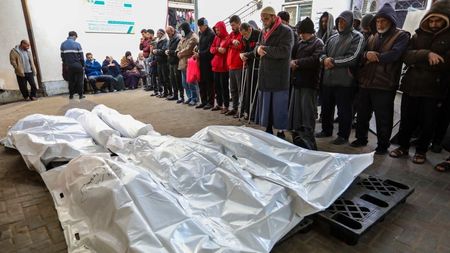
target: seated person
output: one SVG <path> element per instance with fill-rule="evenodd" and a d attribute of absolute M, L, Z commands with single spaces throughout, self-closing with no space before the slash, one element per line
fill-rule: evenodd
<path fill-rule="evenodd" d="M 114 60 L 112 56 L 106 56 L 106 57 L 102 64 L 102 70 L 105 75 L 110 75 L 114 77 L 115 79 L 115 83 L 113 88 L 118 91 L 124 90 L 124 79 L 121 73 L 120 66 L 118 62 Z"/>
<path fill-rule="evenodd" d="M 121 60 L 120 66 L 121 68 L 122 74 L 124 78 L 126 88 L 129 89 L 136 89 L 138 85 L 138 82 L 140 78 L 140 74 L 137 68 L 135 61 L 134 61 L 130 51 L 126 51 L 125 55 Z"/>
<path fill-rule="evenodd" d="M 137 59 L 135 63 L 137 68 L 139 71 L 141 79 L 142 79 L 144 88 L 148 87 L 147 86 L 147 78 L 148 74 L 147 67 L 147 63 L 145 58 L 143 52 L 140 52 Z"/>
<path fill-rule="evenodd" d="M 86 55 L 85 66 L 85 73 L 87 77 L 88 81 L 94 92 L 94 93 L 98 93 L 99 91 L 96 85 L 97 80 L 98 81 L 103 82 L 105 83 L 102 88 L 101 87 L 102 92 L 106 92 L 106 88 L 110 90 L 108 91 L 113 91 L 113 84 L 116 80 L 110 75 L 104 75 L 102 72 L 102 67 L 99 62 L 96 61 L 93 57 L 92 53 L 87 53 Z"/>

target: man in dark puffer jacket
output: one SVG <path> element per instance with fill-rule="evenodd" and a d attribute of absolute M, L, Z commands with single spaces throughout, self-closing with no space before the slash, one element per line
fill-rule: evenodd
<path fill-rule="evenodd" d="M 356 136 L 357 140 L 351 143 L 351 146 L 357 147 L 366 146 L 368 141 L 369 122 L 373 112 L 375 113 L 377 131 L 378 145 L 376 149 L 376 154 L 386 154 L 389 147 L 393 124 L 394 101 L 400 78 L 401 68 L 403 63 L 401 58 L 407 49 L 410 36 L 409 33 L 397 28 L 397 17 L 395 11 L 390 4 L 385 4 L 374 17 L 371 22 L 371 30 L 377 32 L 369 36 L 362 60 L 362 67 L 359 72 L 359 76 L 358 80 L 360 85 L 357 107 L 357 119 Z"/>
<path fill-rule="evenodd" d="M 427 149 L 433 136 L 433 128 L 436 121 L 438 110 L 449 89 L 450 49 L 450 23 L 449 19 L 450 13 L 450 2 L 447 0 L 436 1 L 422 20 L 419 29 L 416 30 L 416 34 L 412 37 L 408 50 L 405 56 L 405 63 L 408 69 L 401 83 L 401 89 L 403 93 L 401 108 L 401 120 L 399 136 L 399 141 L 400 147 L 390 152 L 391 157 L 397 158 L 408 154 L 410 138 L 414 130 L 420 125 L 421 131 L 413 160 L 414 163 L 421 164 L 425 162 Z M 446 115 L 438 115 L 443 118 Z"/>

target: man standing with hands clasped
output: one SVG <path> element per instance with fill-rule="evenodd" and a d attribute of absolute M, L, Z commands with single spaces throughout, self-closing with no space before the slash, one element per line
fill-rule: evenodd
<path fill-rule="evenodd" d="M 284 131 L 288 126 L 288 112 L 290 69 L 291 52 L 294 44 L 292 30 L 287 26 L 282 24 L 280 17 L 277 17 L 275 11 L 272 7 L 268 6 L 261 11 L 261 18 L 264 27 L 262 31 L 262 35 L 255 49 L 260 58 L 260 63 L 258 87 L 258 98 L 255 121 L 262 126 L 266 127 L 266 132 L 273 134 L 273 128 L 278 129 L 277 137 L 284 138 Z"/>

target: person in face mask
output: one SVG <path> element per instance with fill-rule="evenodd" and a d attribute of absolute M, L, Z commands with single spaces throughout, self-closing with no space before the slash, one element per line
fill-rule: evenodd
<path fill-rule="evenodd" d="M 197 89 L 197 85 L 187 83 L 187 62 L 189 58 L 193 56 L 194 52 L 194 48 L 198 45 L 199 39 L 197 35 L 191 29 L 189 23 L 185 22 L 180 25 L 180 31 L 182 38 L 178 45 L 176 52 L 177 56 L 179 59 L 178 69 L 181 71 L 182 80 L 182 84 L 185 90 L 188 100 L 184 102 L 184 98 L 182 96 L 176 103 L 183 103 L 188 104 L 191 106 L 195 106 L 198 101 Z"/>
<path fill-rule="evenodd" d="M 359 72 L 359 77 L 358 81 L 360 88 L 358 96 L 357 111 L 357 117 L 356 138 L 358 139 L 350 144 L 354 147 L 359 147 L 367 145 L 368 139 L 369 122 L 374 111 L 375 113 L 378 144 L 374 154 L 382 155 L 387 154 L 387 150 L 390 145 L 390 140 L 392 131 L 393 123 L 394 101 L 400 78 L 402 63 L 402 56 L 406 51 L 410 37 L 410 33 L 397 28 L 397 19 L 395 11 L 390 4 L 385 4 L 379 11 L 372 20 L 370 29 L 377 32 L 369 36 L 362 60 L 362 67 Z"/>

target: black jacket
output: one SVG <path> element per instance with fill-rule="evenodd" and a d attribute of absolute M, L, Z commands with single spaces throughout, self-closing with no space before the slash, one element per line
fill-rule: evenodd
<path fill-rule="evenodd" d="M 179 61 L 179 60 L 176 54 L 176 50 L 181 39 L 179 34 L 174 34 L 174 36 L 170 39 L 168 49 L 168 63 L 171 65 L 177 65 Z"/>
<path fill-rule="evenodd" d="M 272 91 L 270 92 L 288 90 L 290 86 L 290 63 L 292 50 L 294 42 L 292 29 L 286 25 L 280 24 L 273 32 L 269 38 L 266 41 L 263 34 L 260 38 L 258 45 L 255 49 L 256 54 L 259 45 L 264 46 L 267 54 L 260 59 L 260 64 L 258 76 L 259 84 L 259 90 L 264 91 Z"/>
<path fill-rule="evenodd" d="M 162 64 L 167 63 L 167 56 L 165 53 L 165 52 L 168 48 L 169 44 L 169 39 L 168 41 L 167 35 L 163 35 L 165 36 L 158 40 L 156 48 L 156 55 L 155 53 L 157 63 L 158 63 Z"/>
<path fill-rule="evenodd" d="M 198 50 L 200 62 L 200 65 L 206 65 L 211 66 L 211 61 L 213 57 L 213 56 L 210 52 L 210 48 L 215 36 L 214 32 L 208 27 L 205 31 L 200 33 L 199 39 Z"/>
<path fill-rule="evenodd" d="M 297 50 L 293 59 L 297 67 L 297 68 L 293 73 L 293 83 L 295 88 L 307 88 L 318 89 L 319 87 L 320 62 L 319 58 L 323 51 L 324 45 L 321 39 L 314 37 L 307 41 L 300 41 L 298 44 Z"/>
<path fill-rule="evenodd" d="M 406 95 L 417 97 L 422 97 L 441 98 L 445 97 L 449 89 L 450 83 L 449 77 L 450 69 L 450 24 L 449 20 L 450 12 L 450 1 L 437 1 L 431 8 L 422 20 L 420 26 L 416 31 L 410 42 L 409 47 L 406 53 L 404 62 L 408 68 L 401 84 L 401 89 Z M 429 29 L 427 20 L 434 14 L 440 15 L 447 18 L 445 27 L 441 31 L 434 33 Z M 428 62 L 428 55 L 431 51 L 443 57 L 444 61 L 436 65 L 431 66 Z"/>
<path fill-rule="evenodd" d="M 247 58 L 247 66 L 252 67 L 254 61 L 255 59 L 255 66 L 259 67 L 259 56 L 255 55 L 255 51 L 254 50 L 260 38 L 261 34 L 260 30 L 253 29 L 249 39 L 247 39 L 243 38 L 244 48 L 244 54 Z"/>

